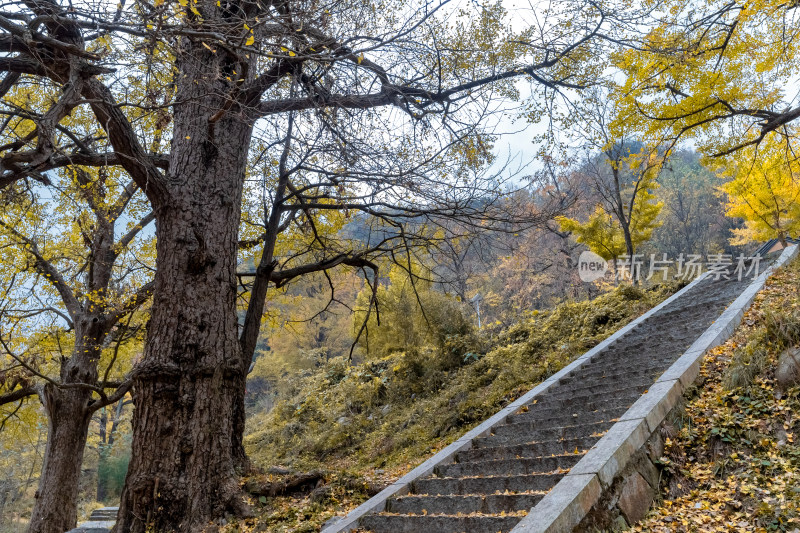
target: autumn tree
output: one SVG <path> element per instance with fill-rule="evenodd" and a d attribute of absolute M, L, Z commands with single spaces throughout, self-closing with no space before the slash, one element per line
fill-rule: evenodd
<path fill-rule="evenodd" d="M 670 257 L 677 257 L 681 254 L 694 253 L 707 257 L 711 253 L 732 252 L 728 241 L 729 233 L 739 225 L 738 221 L 725 217 L 725 203 L 719 191 L 720 181 L 719 176 L 711 169 L 703 165 L 697 152 L 690 150 L 679 150 L 672 153 L 659 176 L 659 187 L 656 191 L 657 199 L 665 204 L 659 218 L 662 223 L 654 232 L 648 245 L 655 253 L 665 253 Z"/>
<path fill-rule="evenodd" d="M 615 63 L 627 76 L 620 90 L 620 101 L 631 112 L 626 116 L 627 126 L 640 131 L 644 137 L 674 146 L 682 139 L 693 139 L 704 155 L 722 155 L 736 152 L 742 147 L 755 145 L 772 136 L 786 143 L 786 138 L 795 136 L 800 112 L 795 89 L 800 57 L 798 53 L 799 12 L 797 3 L 771 0 L 761 0 L 754 3 L 739 2 L 711 3 L 669 1 L 652 10 L 649 23 L 638 28 L 638 36 L 630 34 L 638 43 L 634 46 L 619 49 Z"/>
<path fill-rule="evenodd" d="M 20 406 L 37 397 L 47 419 L 47 441 L 29 531 L 62 531 L 74 527 L 77 517 L 78 485 L 89 425 L 94 413 L 122 399 L 132 383 L 124 374 L 130 367 L 135 350 L 142 345 L 143 320 L 136 313 L 149 298 L 152 288 L 152 235 L 146 235 L 153 216 L 137 185 L 111 170 L 68 167 L 57 173 L 49 173 L 44 184 L 18 182 L 3 190 L 3 212 L 0 216 L 0 246 L 3 256 L 3 290 L 0 294 L 0 352 L 3 357 L 0 403 Z M 24 128 L 22 121 L 14 120 L 7 127 Z M 2 439 L 12 436 L 0 430 Z"/>
<path fill-rule="evenodd" d="M 275 293 L 310 275 L 327 282 L 330 304 L 335 305 L 337 289 L 331 275 L 344 269 L 361 274 L 373 296 L 366 317 L 350 339 L 349 355 L 365 330 L 368 320 L 379 317 L 377 292 L 381 268 L 394 264 L 408 273 L 412 284 L 417 277 L 413 264 L 428 264 L 430 258 L 457 242 L 477 242 L 492 233 L 516 231 L 548 220 L 563 207 L 565 199 L 559 194 L 535 210 L 521 208 L 515 199 L 514 173 L 487 169 L 492 160 L 490 135 L 482 135 L 471 127 L 464 131 L 449 130 L 445 135 L 431 128 L 415 128 L 406 133 L 384 136 L 376 144 L 374 130 L 357 128 L 351 118 L 324 110 L 302 114 L 293 112 L 263 125 L 254 133 L 255 154 L 249 165 L 239 251 L 248 267 L 237 273 L 246 289 L 242 299 L 245 303 L 240 338 L 243 364 L 251 365 L 258 342 L 270 342 L 263 338 L 262 316 L 276 312 L 267 306 L 276 304 Z M 452 286 L 464 272 L 448 272 L 442 268 L 429 270 L 420 284 L 443 283 Z M 244 426 L 244 400 L 237 401 L 235 420 L 236 442 L 241 442 Z M 281 322 L 289 325 L 305 305 L 297 304 L 294 310 L 283 309 Z M 235 450 L 237 466 L 245 470 L 249 466 L 243 448 Z M 279 142 L 266 142 L 277 137 Z"/>
<path fill-rule="evenodd" d="M 746 226 L 734 230 L 733 244 L 744 244 L 748 242 L 778 238 L 785 247 L 787 237 L 797 234 L 800 229 L 800 165 L 791 152 L 787 152 L 782 144 L 775 145 L 769 141 L 760 144 L 758 157 L 748 156 L 752 149 L 745 149 L 741 155 L 753 163 L 743 164 L 737 159 L 729 158 L 720 168 L 722 176 L 728 180 L 721 188 L 727 195 L 727 215 L 744 219 Z"/>
<path fill-rule="evenodd" d="M 476 134 L 476 121 L 498 96 L 516 97 L 513 79 L 529 80 L 544 98 L 532 103 L 544 113 L 548 96 L 562 88 L 577 88 L 592 81 L 601 67 L 599 48 L 607 26 L 616 15 L 593 2 L 564 2 L 537 10 L 537 27 L 514 33 L 504 25 L 504 11 L 497 5 L 476 8 L 475 17 L 444 12 L 442 3 L 426 4 L 320 1 L 294 3 L 200 0 L 159 1 L 152 4 L 58 3 L 52 0 L 31 0 L 0 12 L 5 76 L 0 93 L 30 79 L 55 95 L 44 109 L 24 102 L 3 102 L 2 113 L 25 126 L 0 153 L 0 186 L 27 180 L 48 181 L 48 171 L 66 166 L 111 167 L 128 175 L 151 203 L 157 236 L 157 265 L 148 334 L 143 356 L 133 372 L 134 402 L 132 456 L 117 522 L 116 531 L 195 531 L 228 514 L 247 514 L 235 472 L 241 464 L 242 406 L 248 360 L 242 347 L 257 337 L 260 312 L 238 332 L 236 267 L 243 193 L 256 126 L 271 118 L 282 118 L 283 132 L 266 143 L 280 145 L 287 137 L 292 113 L 315 113 L 332 123 L 348 117 L 350 132 L 371 132 L 374 145 L 398 132 L 410 133 L 409 158 L 428 142 L 422 133 L 438 132 L 456 142 Z M 369 191 L 370 202 L 395 213 L 436 200 L 438 209 L 462 210 L 462 184 L 448 178 L 429 190 L 409 180 L 405 188 L 421 191 L 410 197 L 396 194 L 397 186 L 409 174 L 389 170 L 385 187 Z M 348 209 L 348 201 L 319 195 L 311 202 L 267 215 L 267 227 L 280 228 L 291 213 L 309 209 Z M 279 200 L 296 195 L 286 172 L 280 172 L 272 195 Z M 256 272 L 263 281 L 272 279 L 273 263 L 266 249 Z M 89 119 L 76 129 L 67 118 L 81 109 Z M 250 301 L 256 307 L 264 300 L 254 289 Z M 329 169 L 325 176 L 335 188 L 337 176 Z"/>
<path fill-rule="evenodd" d="M 359 343 L 366 357 L 384 357 L 396 351 L 416 352 L 427 346 L 436 346 L 436 364 L 449 369 L 456 367 L 463 363 L 463 353 L 447 343 L 455 337 L 463 338 L 472 332 L 473 324 L 466 303 L 435 289 L 432 282 L 433 273 L 427 268 L 411 259 L 405 265 L 401 262 L 388 266 L 386 279 L 381 282 L 383 289 L 377 295 L 377 304 L 380 314 L 371 312 L 370 303 L 373 297 L 371 290 L 366 289 L 359 295 L 353 319 L 357 328 L 366 320 L 365 333 L 359 339 Z"/>
<path fill-rule="evenodd" d="M 584 187 L 584 193 L 595 200 L 596 209 L 585 222 L 564 217 L 559 218 L 562 229 L 575 232 L 579 239 L 604 258 L 616 260 L 622 254 L 633 257 L 638 246 L 650 238 L 654 229 L 660 224 L 657 218 L 664 204 L 656 200 L 654 191 L 658 188 L 657 178 L 662 167 L 666 154 L 661 153 L 657 147 L 649 147 L 636 140 L 636 133 L 625 126 L 624 120 L 620 118 L 621 109 L 610 96 L 610 91 L 598 87 L 587 94 L 586 98 L 578 104 L 580 120 L 576 133 L 582 140 L 583 161 L 577 169 Z"/>
<path fill-rule="evenodd" d="M 35 487 L 45 447 L 44 419 L 35 401 L 0 404 L 0 439 L 2 443 L 0 447 L 0 528 L 11 529 L 20 521 L 28 507 L 25 501 Z M 8 378 L 15 380 L 22 378 L 19 374 L 15 375 L 6 368 L 0 375 L 4 387 L 8 385 Z"/>
<path fill-rule="evenodd" d="M 557 219 L 562 230 L 573 234 L 578 242 L 585 245 L 592 251 L 607 261 L 611 261 L 616 265 L 617 261 L 626 251 L 625 243 L 622 232 L 615 222 L 614 217 L 602 207 L 598 205 L 593 213 L 583 222 L 578 220 L 562 216 Z"/>
<path fill-rule="evenodd" d="M 482 319 L 483 324 L 498 321 L 508 325 L 518 320 L 520 313 L 548 307 L 566 298 L 586 296 L 577 274 L 576 266 L 580 247 L 567 231 L 562 231 L 555 218 L 559 216 L 577 216 L 586 209 L 569 180 L 569 171 L 562 174 L 546 169 L 547 165 L 533 176 L 529 189 L 515 192 L 511 201 L 529 213 L 549 213 L 537 225 L 515 231 L 487 234 L 478 239 L 469 239 L 462 242 L 449 239 L 442 245 L 446 252 L 453 248 L 453 252 L 436 255 L 436 263 L 447 265 L 450 276 L 457 280 L 465 273 L 470 291 L 466 299 L 477 309 L 477 302 L 470 301 L 473 294 L 479 294 Z M 551 209 L 554 203 L 559 209 Z M 459 261 L 463 264 L 456 270 Z"/>

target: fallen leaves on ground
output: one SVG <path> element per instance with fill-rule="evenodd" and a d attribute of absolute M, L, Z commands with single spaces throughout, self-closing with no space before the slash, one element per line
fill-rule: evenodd
<path fill-rule="evenodd" d="M 672 428 L 666 427 L 665 451 L 661 461 L 664 467 L 661 499 L 647 517 L 632 530 L 640 532 L 762 532 L 783 531 L 800 533 L 800 448 L 797 444 L 800 412 L 800 387 L 782 391 L 777 388 L 774 376 L 778 355 L 788 345 L 797 343 L 797 331 L 800 327 L 800 267 L 795 263 L 777 273 L 759 295 L 730 341 L 706 354 L 698 384 L 689 394 L 683 415 L 674 419 Z M 749 355 L 763 349 L 760 369 L 747 383 L 731 388 L 731 375 L 746 375 L 757 362 Z"/>

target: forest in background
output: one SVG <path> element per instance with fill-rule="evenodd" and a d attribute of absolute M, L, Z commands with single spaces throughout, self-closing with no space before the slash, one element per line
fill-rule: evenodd
<path fill-rule="evenodd" d="M 507 328 L 532 312 L 551 308 L 561 302 L 592 299 L 615 285 L 610 274 L 598 283 L 581 282 L 577 267 L 579 254 L 587 248 L 555 220 L 538 227 L 518 232 L 491 233 L 438 242 L 424 257 L 415 257 L 412 267 L 392 265 L 380 283 L 386 289 L 377 294 L 383 326 L 372 317 L 361 339 L 355 345 L 371 292 L 357 272 L 344 269 L 330 273 L 331 280 L 320 274 L 288 285 L 269 307 L 273 313 L 265 324 L 248 389 L 264 391 L 280 385 L 287 373 L 312 369 L 337 357 L 352 358 L 357 362 L 386 355 L 405 346 L 433 345 L 448 335 L 477 329 L 479 305 L 481 326 Z M 636 252 L 649 260 L 652 253 L 658 259 L 700 254 L 705 262 L 711 254 L 751 254 L 761 242 L 734 240 L 734 231 L 743 228 L 742 221 L 725 216 L 727 199 L 720 187 L 725 181 L 701 165 L 698 154 L 687 151 L 675 154 L 660 175 L 653 199 L 664 205 L 654 222 L 650 238 L 639 243 Z M 579 217 L 601 201 L 586 184 L 582 193 L 564 214 Z M 539 195 L 547 195 L 547 190 L 516 193 L 512 201 L 523 209 L 536 210 Z M 579 190 L 580 172 L 570 177 L 570 185 Z"/>

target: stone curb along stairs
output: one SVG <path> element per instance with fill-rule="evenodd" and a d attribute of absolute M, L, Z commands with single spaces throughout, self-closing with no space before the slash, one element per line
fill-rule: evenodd
<path fill-rule="evenodd" d="M 778 260 L 749 285 L 723 313 L 657 380 L 602 438 L 531 511 L 511 532 L 516 533 L 568 532 L 578 526 L 600 500 L 603 492 L 620 485 L 619 475 L 631 460 L 656 433 L 667 415 L 679 402 L 684 392 L 698 377 L 705 352 L 724 343 L 733 333 L 771 273 L 797 255 L 798 245 L 785 248 Z M 646 508 L 633 512 L 641 517 L 647 512 Z M 633 470 L 633 476 L 640 475 Z"/>
<path fill-rule="evenodd" d="M 321 533 L 339 533 L 361 528 L 377 532 L 408 533 L 423 531 L 434 533 L 511 531 L 518 533 L 573 531 L 611 488 L 620 490 L 619 475 L 640 451 L 697 376 L 704 351 L 727 340 L 771 272 L 796 255 L 798 246 L 786 248 L 776 262 L 753 282 L 714 280 L 706 273 L 669 298 L 635 320 L 464 435 L 339 520 L 325 526 Z"/>

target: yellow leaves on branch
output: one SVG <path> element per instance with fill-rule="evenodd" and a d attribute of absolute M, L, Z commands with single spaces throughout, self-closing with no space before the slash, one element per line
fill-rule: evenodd
<path fill-rule="evenodd" d="M 641 169 L 645 163 L 639 154 L 633 154 L 622 161 L 609 161 L 608 165 L 617 165 L 621 172 L 639 174 L 638 179 L 634 179 L 632 183 L 622 187 L 620 193 L 626 206 L 632 204 L 631 214 L 625 214 L 628 220 L 631 239 L 634 248 L 650 239 L 654 229 L 659 226 L 658 216 L 663 206 L 663 202 L 657 201 L 654 192 L 658 187 L 656 180 L 657 173 L 652 169 Z M 586 245 L 594 252 L 607 260 L 615 259 L 627 253 L 623 229 L 619 220 L 607 205 L 597 205 L 593 214 L 584 222 L 562 216 L 556 217 L 563 231 L 574 232 L 577 241 Z"/>
<path fill-rule="evenodd" d="M 707 155 L 721 153 L 757 138 L 761 133 L 761 118 L 756 114 L 738 114 L 733 110 L 780 110 L 794 106 L 791 101 L 800 63 L 798 52 L 798 13 L 781 0 L 757 0 L 748 3 L 686 2 L 679 0 L 670 0 L 659 4 L 659 18 L 655 19 L 640 47 L 619 52 L 615 57 L 616 64 L 627 76 L 618 93 L 619 102 L 629 110 L 627 124 L 652 139 L 673 139 L 679 136 L 691 136 L 699 141 L 698 148 Z"/>
<path fill-rule="evenodd" d="M 724 164 L 721 170 L 724 177 L 731 179 L 721 187 L 727 195 L 727 216 L 744 218 L 746 227 L 734 230 L 733 245 L 776 238 L 784 238 L 797 233 L 800 228 L 800 165 L 796 159 L 787 157 L 786 146 L 768 141 L 760 146 L 757 151 L 747 150 Z"/>

